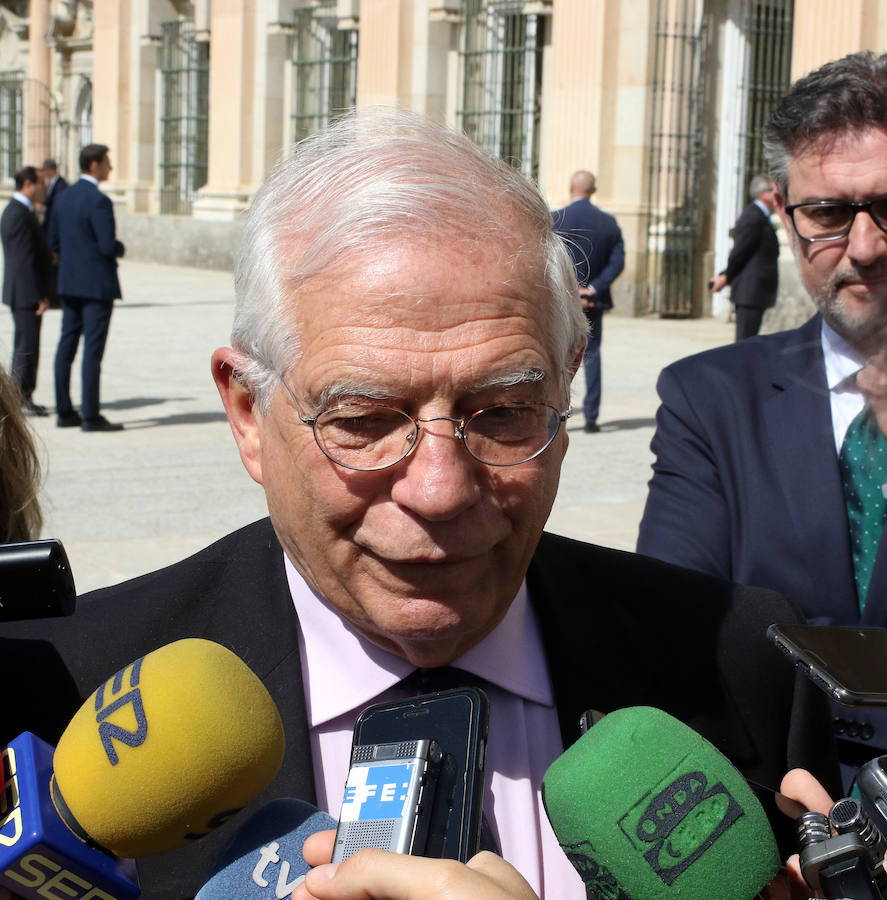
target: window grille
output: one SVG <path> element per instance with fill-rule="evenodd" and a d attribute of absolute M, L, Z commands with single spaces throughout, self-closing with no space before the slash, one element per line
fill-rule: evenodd
<path fill-rule="evenodd" d="M 10 180 L 22 165 L 23 101 L 23 73 L 18 71 L 0 72 L 0 168 L 0 177 Z"/>
<path fill-rule="evenodd" d="M 93 108 L 93 101 L 92 82 L 84 77 L 77 103 L 75 118 L 77 132 L 78 150 L 83 147 L 93 142 L 92 114 Z"/>
<path fill-rule="evenodd" d="M 207 182 L 209 44 L 196 39 L 196 30 L 193 22 L 179 20 L 162 24 L 162 42 L 160 66 L 162 87 L 160 185 L 160 213 L 189 215 L 197 192 Z"/>
<path fill-rule="evenodd" d="M 791 84 L 791 54 L 794 0 L 758 0 L 744 4 L 744 30 L 749 40 L 747 79 L 739 88 L 747 97 L 747 112 L 745 126 L 739 139 L 744 149 L 744 170 L 743 188 L 747 188 L 748 182 L 752 176 L 767 169 L 763 154 L 763 130 L 771 112 Z M 747 192 L 743 191 L 740 201 L 740 208 L 747 200 Z"/>
<path fill-rule="evenodd" d="M 703 140 L 705 67 L 709 41 L 709 30 L 701 0 L 657 0 L 648 191 L 647 271 L 651 308 L 664 316 L 687 316 L 693 313 L 694 278 L 699 224 L 699 165 Z"/>
<path fill-rule="evenodd" d="M 530 177 L 537 178 L 539 165 L 539 130 L 542 82 L 542 54 L 546 17 L 522 12 L 525 3 L 514 0 L 462 0 L 462 25 L 460 37 L 460 91 L 461 107 L 457 112 L 459 126 L 478 144 Z"/>
<path fill-rule="evenodd" d="M 358 32 L 354 29 L 339 29 L 334 4 L 295 11 L 295 38 L 293 44 L 293 102 L 291 115 L 292 139 L 297 141 L 325 127 L 331 119 L 356 105 L 358 46 Z"/>

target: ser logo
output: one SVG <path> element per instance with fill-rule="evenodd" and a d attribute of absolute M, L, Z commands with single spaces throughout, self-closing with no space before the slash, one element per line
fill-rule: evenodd
<path fill-rule="evenodd" d="M 670 885 L 711 847 L 715 842 L 743 813 L 743 809 L 721 782 L 710 785 L 702 769 L 690 771 L 685 771 L 681 775 L 674 771 L 654 789 L 656 793 L 651 800 L 648 792 L 620 821 L 620 827 L 636 849 L 665 884 Z"/>
<path fill-rule="evenodd" d="M 0 754 L 0 766 L 2 770 L 0 781 L 3 785 L 0 795 L 0 847 L 10 847 L 15 845 L 21 837 L 23 832 L 21 803 L 19 793 L 15 750 L 11 747 L 6 747 Z"/>
<path fill-rule="evenodd" d="M 131 665 L 121 670 L 97 689 L 95 701 L 96 719 L 99 737 L 106 754 L 112 766 L 119 762 L 119 757 L 113 741 L 118 741 L 126 746 L 135 748 L 143 744 L 147 736 L 148 724 L 139 687 L 140 672 L 143 659 L 139 658 Z M 105 698 L 106 689 L 110 696 L 106 705 Z M 128 671 L 128 686 L 123 685 Z M 109 720 L 113 715 L 114 721 Z"/>

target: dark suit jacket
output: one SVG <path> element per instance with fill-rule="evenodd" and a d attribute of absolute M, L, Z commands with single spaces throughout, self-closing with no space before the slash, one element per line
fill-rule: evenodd
<path fill-rule="evenodd" d="M 777 785 L 785 768 L 806 764 L 833 786 L 833 757 L 821 695 L 804 682 L 796 686 L 792 667 L 765 641 L 764 630 L 770 622 L 797 620 L 795 607 L 771 592 L 748 589 L 651 560 L 544 534 L 526 577 L 546 649 L 564 744 L 578 738 L 578 715 L 589 707 L 604 711 L 638 703 L 658 706 L 683 719 L 721 747 L 743 771 L 764 785 Z M 74 618 L 0 625 L 0 671 L 14 687 L 4 699 L 0 738 L 5 740 L 27 727 L 54 743 L 78 703 L 109 675 L 150 650 L 181 637 L 198 635 L 229 646 L 262 678 L 278 705 L 286 728 L 286 757 L 277 779 L 250 807 L 254 808 L 279 795 L 315 800 L 297 634 L 297 620 L 286 581 L 282 551 L 268 519 L 243 528 L 180 564 L 83 597 Z M 166 900 L 190 896 L 206 878 L 210 864 L 243 817 L 239 816 L 216 833 L 187 848 L 140 862 L 145 897 Z"/>
<path fill-rule="evenodd" d="M 49 189 L 44 200 L 44 208 L 43 227 L 45 234 L 49 234 L 51 222 L 56 203 L 61 193 L 68 187 L 68 183 L 62 176 L 58 176 Z"/>
<path fill-rule="evenodd" d="M 621 231 L 614 217 L 603 211 L 586 199 L 579 199 L 553 213 L 554 230 L 563 237 L 576 267 L 577 279 L 581 287 L 592 286 L 595 291 L 594 301 L 597 308 L 610 309 L 613 305 L 610 292 L 610 286 L 624 268 L 624 245 Z"/>
<path fill-rule="evenodd" d="M 775 305 L 778 288 L 778 260 L 779 248 L 778 239 L 769 219 L 753 201 L 746 206 L 735 223 L 733 244 L 725 272 L 731 288 L 731 302 L 739 306 L 766 308 Z"/>
<path fill-rule="evenodd" d="M 818 314 L 799 329 L 755 338 L 708 351 L 674 363 L 661 373 L 657 388 L 662 402 L 651 447 L 656 459 L 637 547 L 638 552 L 750 585 L 766 586 L 792 598 L 812 623 L 887 627 L 887 531 L 882 539 L 863 613 L 858 610 L 847 518 L 836 453 L 820 335 L 821 321 Z M 887 750 L 887 715 L 863 709 L 836 708 L 841 718 L 875 728 L 859 746 L 863 759 Z"/>
<path fill-rule="evenodd" d="M 35 214 L 16 199 L 11 199 L 0 217 L 0 240 L 3 248 L 4 262 L 2 301 L 13 309 L 36 309 L 40 299 L 48 299 L 50 295 L 50 254 L 42 231 Z"/>
<path fill-rule="evenodd" d="M 124 245 L 116 239 L 114 212 L 111 199 L 88 180 L 81 178 L 62 192 L 56 201 L 50 223 L 50 248 L 59 254 L 57 289 L 58 295 L 111 301 L 121 296 L 117 272 L 117 258 L 124 256 Z"/>

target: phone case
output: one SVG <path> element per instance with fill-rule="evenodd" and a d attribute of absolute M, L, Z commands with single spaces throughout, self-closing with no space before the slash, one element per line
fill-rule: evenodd
<path fill-rule="evenodd" d="M 465 687 L 370 706 L 361 713 L 355 724 L 353 746 L 408 740 L 432 739 L 437 742 L 443 754 L 436 797 L 431 816 L 426 855 L 466 862 L 479 851 L 482 822 L 484 763 L 489 720 L 489 702 L 485 693 L 476 687 Z"/>
<path fill-rule="evenodd" d="M 768 637 L 808 677 L 831 697 L 846 706 L 887 706 L 887 629 L 868 627 L 794 624 L 786 625 L 773 624 L 768 629 Z"/>

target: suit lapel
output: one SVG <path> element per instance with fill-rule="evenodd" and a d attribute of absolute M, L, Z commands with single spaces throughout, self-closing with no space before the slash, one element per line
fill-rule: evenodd
<path fill-rule="evenodd" d="M 274 784 L 276 796 L 298 797 L 312 803 L 316 802 L 309 732 L 302 677 L 298 638 L 298 621 L 285 574 L 282 550 L 268 519 L 240 532 L 235 557 L 225 567 L 225 579 L 211 605 L 205 635 L 231 648 L 261 679 L 275 700 L 284 723 L 286 746 L 284 762 Z"/>
<path fill-rule="evenodd" d="M 800 551 L 808 561 L 807 577 L 818 582 L 798 590 L 798 595 L 825 598 L 822 609 L 808 609 L 808 617 L 826 616 L 840 622 L 853 623 L 859 618 L 855 592 L 844 501 L 834 444 L 831 412 L 820 339 L 820 318 L 818 314 L 785 342 L 773 369 L 770 385 L 771 393 L 764 405 L 763 413 L 767 440 L 772 450 L 771 458 L 797 538 Z"/>

